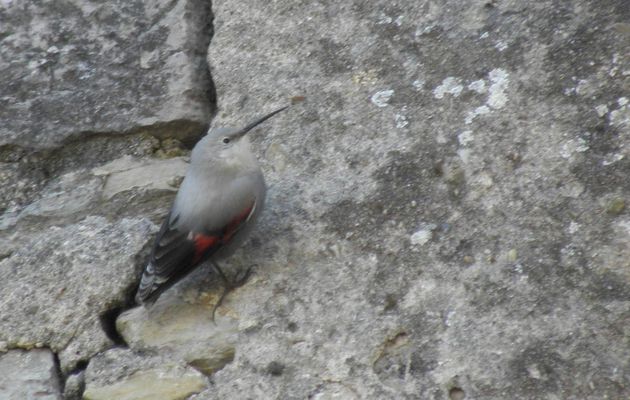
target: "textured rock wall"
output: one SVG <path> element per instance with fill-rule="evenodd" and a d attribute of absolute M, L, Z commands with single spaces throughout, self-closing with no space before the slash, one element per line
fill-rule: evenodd
<path fill-rule="evenodd" d="M 18 400 L 35 393 L 43 398 L 128 399 L 312 398 L 317 399 L 619 399 L 630 397 L 630 189 L 630 4 L 624 0 L 528 1 L 502 0 L 461 2 L 456 0 L 316 2 L 266 1 L 135 1 L 120 3 L 81 1 L 7 1 L 0 2 L 0 186 L 0 397 Z M 166 293 L 151 310 L 132 307 L 131 299 L 152 238 L 185 170 L 189 148 L 204 132 L 215 109 L 214 125 L 238 125 L 288 102 L 291 96 L 304 96 L 306 101 L 269 121 L 251 137 L 269 184 L 267 207 L 250 242 L 225 265 L 232 274 L 256 264 L 256 272 L 244 286 L 228 295 L 213 324 L 210 313 L 223 290 L 219 280 L 205 267 Z"/>

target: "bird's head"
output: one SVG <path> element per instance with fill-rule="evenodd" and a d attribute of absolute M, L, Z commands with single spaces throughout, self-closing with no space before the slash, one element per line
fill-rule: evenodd
<path fill-rule="evenodd" d="M 233 164 L 246 161 L 241 159 L 250 155 L 249 146 L 246 134 L 258 125 L 280 112 L 289 107 L 287 105 L 253 121 L 242 128 L 212 128 L 205 137 L 200 140 L 193 150 L 191 157 L 191 162 L 193 165 L 219 162 L 223 161 L 229 164 Z"/>

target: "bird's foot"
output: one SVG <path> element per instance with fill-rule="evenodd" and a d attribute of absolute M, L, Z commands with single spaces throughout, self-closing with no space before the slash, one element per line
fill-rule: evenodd
<path fill-rule="evenodd" d="M 243 286 L 248 280 L 254 271 L 254 269 L 258 266 L 256 265 L 252 265 L 244 271 L 243 271 L 236 276 L 234 280 L 230 285 L 231 285 L 230 290 Z"/>
<path fill-rule="evenodd" d="M 215 319 L 215 315 L 216 311 L 223 301 L 229 292 L 242 286 L 245 284 L 251 275 L 256 265 L 250 267 L 242 273 L 238 274 L 236 278 L 232 281 L 228 279 L 216 262 L 211 263 L 223 281 L 225 288 L 218 301 L 215 305 L 212 312 L 212 321 L 216 320 Z"/>

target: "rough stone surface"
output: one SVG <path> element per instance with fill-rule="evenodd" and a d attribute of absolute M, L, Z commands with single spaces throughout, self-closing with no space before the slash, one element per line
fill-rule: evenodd
<path fill-rule="evenodd" d="M 158 161 L 140 161 L 129 156 L 125 156 L 93 170 L 93 174 L 97 176 L 106 176 L 106 181 L 102 191 L 105 198 L 110 199 L 120 193 L 138 188 L 150 190 L 168 190 L 175 191 L 178 187 L 186 171 L 187 165 L 181 158 L 175 158 Z"/>
<path fill-rule="evenodd" d="M 123 219 L 114 224 L 102 217 L 90 216 L 78 223 L 64 226 L 51 226 L 42 232 L 35 232 L 0 263 L 0 271 L 3 283 L 0 287 L 0 337 L 11 347 L 30 348 L 43 344 L 59 354 L 62 369 L 66 371 L 73 368 L 78 361 L 87 360 L 96 353 L 111 346 L 112 342 L 103 329 L 102 317 L 109 310 L 126 302 L 125 293 L 131 290 L 140 266 L 136 258 L 146 244 L 148 235 L 156 229 L 147 219 Z"/>
<path fill-rule="evenodd" d="M 65 400 L 81 400 L 85 389 L 85 371 L 81 369 L 81 371 L 67 376 L 65 380 L 64 391 L 63 395 Z"/>
<path fill-rule="evenodd" d="M 288 96 L 306 96 L 305 104 L 282 115 L 254 136 L 268 174 L 269 205 L 257 237 L 260 246 L 248 250 L 259 265 L 260 280 L 248 288 L 252 300 L 238 302 L 238 315 L 258 321 L 256 329 L 238 339 L 235 361 L 214 375 L 215 386 L 197 399 L 227 398 L 245 390 L 254 398 L 406 398 L 447 399 L 452 388 L 460 388 L 468 398 L 499 399 L 563 398 L 572 399 L 624 398 L 630 396 L 630 235 L 628 214 L 607 212 L 616 199 L 628 199 L 630 125 L 627 117 L 630 88 L 630 8 L 627 1 L 540 1 L 268 2 L 253 0 L 244 2 L 215 2 L 215 32 L 208 58 L 219 101 L 218 123 L 231 124 L 285 102 Z M 272 361 L 285 365 L 281 376 L 269 374 L 266 368 Z"/>
<path fill-rule="evenodd" d="M 210 83 L 203 57 L 211 35 L 209 2 L 198 0 L 171 1 L 167 0 L 131 1 L 122 5 L 89 1 L 61 1 L 23 2 L 8 0 L 0 3 L 0 62 L 2 66 L 4 84 L 0 88 L 0 145 L 7 144 L 40 148 L 58 145 L 67 138 L 90 132 L 126 132 L 147 126 L 192 123 L 188 131 L 182 129 L 180 136 L 200 135 L 210 116 L 209 93 Z"/>
<path fill-rule="evenodd" d="M 4 400 L 22 400 L 26 399 L 51 400 L 61 400 L 60 387 L 53 354 L 49 349 L 36 349 L 31 351 L 17 350 L 11 350 L 6 353 L 0 355 L 0 397 Z"/>
<path fill-rule="evenodd" d="M 128 400 L 150 400 L 154 399 L 173 400 L 182 400 L 203 390 L 207 385 L 205 377 L 200 373 L 191 368 L 182 367 L 158 357 L 153 358 L 139 357 L 128 350 L 120 349 L 113 349 L 95 357 L 90 363 L 86 371 L 87 383 L 83 398 L 87 400 L 107 400 L 111 399 Z"/>
<path fill-rule="evenodd" d="M 236 318 L 230 317 L 223 318 L 225 307 L 220 308 L 218 317 L 212 320 L 212 310 L 218 298 L 207 292 L 195 293 L 188 292 L 182 296 L 194 302 L 180 302 L 174 294 L 180 292 L 174 290 L 164 295 L 152 308 L 137 307 L 123 314 L 117 319 L 116 327 L 130 348 L 137 351 L 153 351 L 173 359 L 181 360 L 208 376 L 222 368 L 234 358 L 237 335 L 239 328 Z"/>
<path fill-rule="evenodd" d="M 453 0 L 316 2 L 214 1 L 214 36 L 206 54 L 219 104 L 215 125 L 240 125 L 299 96 L 306 99 L 250 133 L 269 185 L 267 207 L 251 240 L 224 266 L 232 276 L 255 264 L 257 272 L 217 309 L 216 326 L 208 319 L 223 286 L 207 267 L 168 291 L 152 309 L 134 308 L 117 316 L 128 304 L 152 234 L 166 211 L 183 171 L 187 146 L 175 141 L 199 130 L 201 106 L 187 106 L 209 87 L 200 64 L 199 32 L 209 32 L 210 13 L 201 2 L 170 2 L 153 15 L 148 2 L 113 8 L 80 0 L 75 7 L 86 15 L 112 14 L 87 26 L 67 13 L 59 20 L 43 16 L 58 3 L 16 11 L 18 2 L 3 1 L 2 18 L 19 15 L 36 27 L 44 20 L 75 26 L 88 40 L 77 47 L 92 65 L 103 65 L 103 72 L 81 84 L 69 77 L 50 89 L 44 73 L 77 66 L 62 44 L 18 21 L 0 27 L 0 66 L 11 78 L 1 95 L 0 162 L 0 350 L 46 345 L 59 354 L 63 379 L 85 381 L 86 398 L 124 393 L 141 397 L 143 382 L 163 372 L 170 382 L 184 381 L 191 399 L 253 398 L 312 399 L 630 399 L 630 153 L 630 9 L 626 0 L 459 1 Z M 196 71 L 194 89 L 173 92 L 174 72 Z M 59 58 L 30 69 L 27 63 L 57 45 Z M 174 65 L 159 58 L 183 47 L 185 56 Z M 154 42 L 145 26 L 172 39 Z M 126 73 L 137 79 L 119 82 L 108 77 Z M 67 99 L 85 95 L 85 109 Z M 154 78 L 161 82 L 153 98 L 138 88 L 152 92 Z M 32 152 L 35 141 L 45 148 L 64 142 L 63 146 Z M 130 43 L 144 48 L 133 59 Z M 130 349 L 108 348 L 126 343 Z"/>

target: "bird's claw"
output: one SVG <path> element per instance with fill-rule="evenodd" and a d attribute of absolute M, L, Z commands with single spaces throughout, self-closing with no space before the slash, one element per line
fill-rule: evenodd
<path fill-rule="evenodd" d="M 237 276 L 234 280 L 230 281 L 216 263 L 213 263 L 213 265 L 217 271 L 224 283 L 225 288 L 218 301 L 214 306 L 212 313 L 212 320 L 214 323 L 216 311 L 223 301 L 229 292 L 244 285 L 247 281 L 257 266 L 256 264 L 251 266 L 241 274 L 243 276 Z"/>
<path fill-rule="evenodd" d="M 242 286 L 247 282 L 251 275 L 255 272 L 256 264 L 254 264 L 248 268 L 243 272 L 239 273 L 232 284 L 230 285 L 232 285 L 231 289 L 237 288 Z"/>

